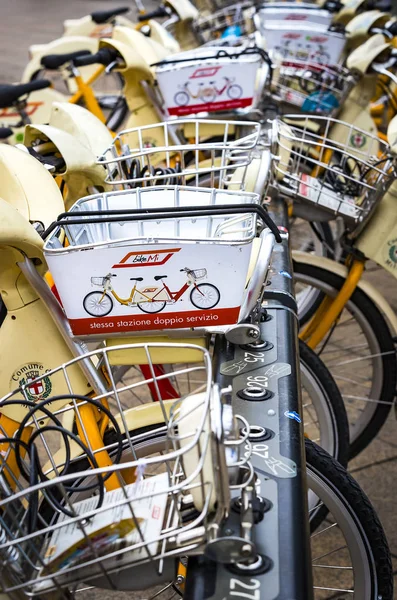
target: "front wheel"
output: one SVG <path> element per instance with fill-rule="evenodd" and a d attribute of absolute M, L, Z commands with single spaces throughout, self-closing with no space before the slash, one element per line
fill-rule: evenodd
<path fill-rule="evenodd" d="M 107 315 L 112 311 L 113 307 L 113 303 L 112 299 L 108 294 L 101 292 L 95 291 L 97 292 L 92 292 L 86 295 L 83 301 L 83 306 L 86 312 L 90 315 L 94 317 L 103 317 Z"/>
<path fill-rule="evenodd" d="M 190 301 L 196 308 L 206 310 L 214 308 L 218 304 L 220 300 L 220 293 L 218 289 L 213 284 L 202 283 L 195 286 L 192 291 L 190 295 Z"/>
<path fill-rule="evenodd" d="M 234 84 L 229 87 L 227 91 L 227 96 L 228 94 L 229 98 L 233 100 L 241 98 L 243 91 L 240 85 Z"/>
<path fill-rule="evenodd" d="M 188 105 L 189 101 L 189 95 L 185 92 L 182 91 L 175 94 L 174 99 L 175 104 L 179 106 L 184 106 Z"/>
<path fill-rule="evenodd" d="M 319 600 L 323 598 L 356 598 L 362 600 L 393 600 L 393 579 L 391 559 L 386 537 L 378 517 L 368 498 L 357 483 L 336 460 L 332 458 L 321 448 L 305 439 L 307 473 L 307 481 L 310 492 L 319 498 L 319 506 L 326 508 L 328 512 L 327 525 L 319 527 L 321 521 L 316 518 L 315 512 L 311 511 L 310 522 L 314 598 Z M 334 594 L 323 594 L 327 590 Z"/>
<path fill-rule="evenodd" d="M 166 305 L 165 301 L 159 302 L 161 301 L 155 301 L 151 302 L 143 302 L 137 303 L 138 308 L 143 312 L 146 313 L 151 314 L 155 314 L 160 312 L 164 309 Z"/>
<path fill-rule="evenodd" d="M 349 419 L 350 431 L 350 458 L 354 457 L 366 447 L 375 437 L 384 423 L 390 411 L 395 395 L 397 376 L 395 347 L 390 329 L 385 319 L 373 301 L 358 287 L 354 292 L 328 334 L 316 350 L 334 378 L 341 391 Z M 297 296 L 299 321 L 302 327 L 308 322 L 313 314 L 312 291 L 321 294 L 323 298 L 334 298 L 345 282 L 344 278 L 328 269 L 300 262 L 298 254 L 294 254 L 294 269 L 295 291 Z"/>

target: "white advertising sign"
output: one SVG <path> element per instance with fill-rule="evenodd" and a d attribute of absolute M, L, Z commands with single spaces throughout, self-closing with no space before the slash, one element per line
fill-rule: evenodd
<path fill-rule="evenodd" d="M 339 64 L 345 44 L 345 39 L 342 35 L 328 31 L 320 26 L 300 26 L 295 29 L 291 29 L 286 23 L 273 21 L 268 23 L 264 29 L 267 49 L 276 52 L 281 55 L 284 65 L 294 66 L 294 60 L 301 62 L 329 65 Z"/>
<path fill-rule="evenodd" d="M 257 27 L 261 33 L 264 33 L 264 27 L 267 22 L 276 20 L 279 21 L 288 21 L 290 26 L 296 26 L 302 23 L 311 23 L 321 24 L 329 27 L 333 18 L 333 14 L 326 10 L 300 7 L 301 6 L 293 6 L 278 8 L 268 7 L 264 7 L 259 10 L 255 19 L 256 19 Z"/>
<path fill-rule="evenodd" d="M 242 55 L 238 58 L 223 58 L 170 63 L 167 67 L 159 67 L 156 72 L 158 84 L 163 97 L 165 106 L 170 116 L 184 116 L 204 112 L 226 111 L 249 107 L 254 104 L 256 78 L 258 69 L 261 65 L 260 55 Z"/>
<path fill-rule="evenodd" d="M 44 562 L 43 574 L 54 573 L 67 576 L 69 568 L 84 564 L 99 556 L 115 563 L 120 567 L 123 561 L 139 560 L 147 554 L 146 548 L 142 546 L 112 559 L 110 555 L 119 549 L 133 546 L 140 543 L 142 534 L 150 552 L 156 555 L 158 543 L 157 539 L 162 531 L 167 499 L 168 479 L 167 474 L 160 474 L 106 493 L 100 511 L 96 513 L 95 510 L 98 505 L 98 500 L 96 496 L 73 504 L 74 511 L 79 517 L 89 516 L 84 523 L 84 531 L 80 522 L 74 521 L 62 513 L 58 521 L 59 528 L 55 529 L 49 541 Z M 131 506 L 134 513 L 135 521 L 132 517 Z M 139 522 L 140 532 L 136 526 L 136 522 Z M 126 495 L 130 502 L 126 504 Z"/>
<path fill-rule="evenodd" d="M 149 244 L 130 242 L 119 246 L 92 248 L 88 247 L 82 251 L 76 251 L 46 254 L 48 264 L 74 334 L 78 335 L 186 328 L 233 324 L 237 322 L 244 291 L 251 251 L 251 243 L 234 245 L 186 243 Z"/>
<path fill-rule="evenodd" d="M 343 214 L 347 216 L 355 218 L 358 217 L 354 197 L 342 196 L 333 190 L 324 187 L 321 182 L 315 178 L 305 174 L 300 175 L 299 194 L 306 199 L 318 205 L 329 209 L 339 214 Z"/>

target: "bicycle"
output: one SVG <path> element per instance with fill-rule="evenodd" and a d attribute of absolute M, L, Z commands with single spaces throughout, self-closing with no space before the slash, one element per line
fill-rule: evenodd
<path fill-rule="evenodd" d="M 162 288 L 146 286 L 138 291 L 137 285 L 143 281 L 143 277 L 130 278 L 134 283 L 128 298 L 122 298 L 117 294 L 112 285 L 112 278 L 118 275 L 109 273 L 103 278 L 91 278 L 91 284 L 103 287 L 103 292 L 91 292 L 83 299 L 83 306 L 87 313 L 95 317 L 107 316 L 113 309 L 112 295 L 120 305 L 136 306 L 143 312 L 153 314 L 161 312 L 169 304 L 173 304 L 182 298 L 185 292 L 192 287 L 189 298 L 195 308 L 203 310 L 214 308 L 220 302 L 220 294 L 217 287 L 209 283 L 196 283 L 196 281 L 207 277 L 207 269 L 197 269 L 193 270 L 185 268 L 179 270 L 186 274 L 186 281 L 178 291 L 172 292 L 164 280 L 169 275 L 154 275 L 153 280 L 162 283 Z M 146 259 L 142 253 L 139 258 Z"/>
<path fill-rule="evenodd" d="M 353 455 L 361 450 L 381 427 L 391 407 L 394 395 L 395 367 L 395 349 L 393 341 L 386 332 L 390 328 L 378 309 L 369 306 L 366 295 L 356 289 L 363 273 L 367 255 L 373 257 L 380 265 L 392 272 L 392 265 L 388 265 L 387 248 L 379 252 L 378 231 L 384 217 L 392 204 L 395 192 L 392 177 L 395 151 L 393 147 L 383 146 L 381 157 L 377 159 L 375 153 L 371 158 L 372 148 L 364 149 L 352 148 L 350 139 L 354 132 L 351 125 L 339 121 L 338 125 L 344 136 L 345 144 L 329 140 L 320 143 L 320 136 L 307 131 L 295 129 L 283 134 L 292 142 L 290 167 L 280 167 L 286 177 L 288 172 L 292 174 L 291 185 L 301 182 L 293 194 L 304 202 L 320 203 L 321 211 L 341 215 L 347 231 L 342 239 L 343 248 L 350 259 L 349 269 L 338 270 L 332 262 L 322 259 L 318 262 L 310 259 L 306 265 L 302 256 L 296 255 L 295 279 L 305 284 L 300 297 L 301 336 L 313 348 L 318 347 L 328 366 L 332 364 L 333 340 L 342 339 L 344 327 L 358 326 L 361 340 L 359 352 L 347 346 L 345 360 L 340 360 L 333 375 L 341 382 L 342 390 L 347 388 L 347 399 L 352 406 L 354 417 L 351 430 Z M 320 153 L 316 159 L 292 146 L 294 137 L 305 140 L 306 147 L 319 143 Z M 316 181 L 303 173 L 304 166 L 320 166 Z M 365 372 L 358 371 L 358 364 L 370 361 L 372 373 L 368 379 L 368 366 Z M 318 117 L 316 122 L 332 126 L 332 119 Z M 358 376 L 353 377 L 348 367 L 352 362 L 356 365 Z M 388 316 L 393 327 L 396 318 L 389 311 Z M 326 147 L 332 158 L 324 162 Z M 349 381 L 354 382 L 356 390 L 349 390 Z M 355 330 L 351 329 L 349 339 L 356 335 Z M 361 202 L 355 203 L 356 193 L 360 198 Z M 367 388 L 367 380 L 371 380 L 371 389 Z M 355 315 L 354 320 L 349 319 L 349 313 Z M 366 403 L 367 394 L 370 401 Z"/>
<path fill-rule="evenodd" d="M 275 475 L 260 472 L 266 465 L 266 456 L 257 441 L 262 429 L 236 414 L 235 418 L 245 427 L 237 438 L 224 398 L 230 389 L 221 389 L 213 383 L 209 353 L 198 346 L 186 345 L 184 351 L 192 350 L 202 358 L 192 367 L 198 381 L 183 398 L 169 401 L 160 399 L 155 405 L 131 406 L 128 401 L 130 390 L 143 399 L 152 379 L 162 393 L 167 379 L 184 378 L 185 368 L 165 376 L 143 377 L 118 386 L 111 375 L 110 384 L 99 396 L 81 398 L 78 404 L 75 389 L 62 398 L 51 396 L 36 404 L 26 399 L 26 385 L 10 393 L 1 402 L 2 411 L 24 404 L 24 412 L 16 433 L 5 441 L 15 448 L 15 457 L 23 478 L 38 482 L 34 487 L 19 487 L 0 503 L 3 507 L 1 551 L 6 553 L 9 567 L 2 577 L 3 590 L 10 593 L 19 589 L 38 592 L 52 589 L 62 597 L 62 590 L 73 585 L 79 589 L 79 582 L 112 589 L 137 590 L 157 582 L 167 589 L 175 577 L 175 558 L 188 555 L 201 545 L 208 545 L 201 522 L 214 523 L 215 502 L 222 496 L 226 510 L 230 490 L 240 490 L 242 500 L 248 496 L 248 503 L 258 516 L 267 511 L 266 519 L 254 518 L 252 525 L 256 532 L 265 532 L 264 526 L 277 521 L 276 507 L 280 507 L 281 497 L 272 490 Z M 348 545 L 354 582 L 345 567 L 338 571 L 338 583 L 333 583 L 334 590 L 360 591 L 362 598 L 372 600 L 374 587 L 387 600 L 392 600 L 390 556 L 381 526 L 367 498 L 341 467 L 307 441 L 307 475 L 311 493 L 336 516 L 336 522 L 315 533 L 319 504 L 314 504 L 311 519 L 313 556 L 317 557 L 324 533 L 340 529 Z M 214 576 L 225 585 L 248 572 L 258 589 L 268 581 L 266 569 L 258 570 L 259 563 L 273 569 L 265 556 L 259 557 L 265 535 L 258 535 L 253 547 L 247 534 L 242 549 L 239 531 L 232 523 L 228 554 L 218 552 L 217 535 L 208 546 L 209 557 L 217 566 Z M 64 423 L 70 421 L 66 413 L 82 415 L 85 406 L 98 406 L 100 414 L 108 415 L 104 400 L 121 413 L 123 430 L 109 411 L 109 426 L 101 447 L 92 452 L 86 433 L 77 445 L 75 434 L 61 425 L 58 417 L 62 414 Z M 146 353 L 152 374 L 155 366 L 154 354 L 159 350 L 169 354 L 176 345 L 146 342 L 96 350 L 80 358 L 78 362 L 94 357 L 111 374 L 113 365 L 131 362 L 131 353 Z M 79 543 L 79 553 L 58 544 L 59 532 L 74 523 L 84 532 L 73 539 Z M 102 535 L 93 535 L 99 515 L 118 506 L 120 517 L 116 536 L 102 519 Z M 195 557 L 190 555 L 185 576 L 187 589 L 202 583 Z M 143 504 L 154 510 L 160 526 L 151 536 L 143 526 Z M 42 452 L 38 442 L 51 432 L 58 433 L 62 451 L 50 454 L 47 445 Z M 22 442 L 22 430 L 43 411 L 48 423 L 36 428 L 28 443 Z M 314 560 L 313 571 L 316 575 L 313 592 L 331 586 L 329 579 L 324 582 L 324 564 Z M 165 505 L 173 513 L 181 511 L 179 522 L 194 534 L 184 539 L 172 519 L 163 520 Z M 38 378 L 38 383 L 47 376 L 52 380 L 57 373 L 70 382 L 69 372 L 77 365 L 75 360 Z M 172 462 L 183 456 L 183 472 L 172 476 L 173 488 L 161 485 L 168 467 L 172 473 L 178 473 Z M 149 495 L 145 494 L 143 464 L 161 467 L 150 483 Z M 251 478 L 245 476 L 242 483 L 236 479 L 238 469 L 246 473 L 248 464 L 259 480 L 254 488 L 248 486 Z M 106 470 L 97 466 L 96 458 L 102 449 L 109 452 L 113 462 Z M 210 434 L 212 430 L 208 409 L 220 412 L 215 439 Z M 117 544 L 132 527 L 124 519 L 132 517 L 137 533 L 121 546 Z M 10 453 L 0 458 L 3 478 L 9 480 Z M 111 476 L 115 476 L 122 491 L 105 491 Z M 52 550 L 45 558 L 38 541 L 50 540 Z M 160 552 L 146 553 L 158 536 L 163 542 Z M 28 467 L 22 459 L 26 447 L 29 456 L 41 457 Z M 118 555 L 117 580 L 112 575 L 112 557 Z M 288 530 L 290 520 L 287 514 L 283 520 L 283 536 Z M 266 551 L 277 564 L 278 552 L 270 548 Z M 327 541 L 328 550 L 340 541 L 332 536 Z M 292 570 L 288 585 L 299 589 Z M 261 352 L 252 347 L 248 357 L 260 357 Z M 95 560 L 94 547 L 101 548 L 101 561 Z M 136 559 L 140 577 L 131 577 Z M 301 552 L 307 547 L 303 534 L 299 541 Z M 235 564 L 225 569 L 220 563 L 231 559 Z M 38 559 L 38 570 L 26 568 Z M 227 472 L 222 465 L 224 452 L 227 458 Z M 183 500 L 184 493 L 190 492 L 191 501 Z M 171 502 L 177 493 L 182 504 Z M 25 555 L 32 557 L 22 570 Z M 153 567 L 162 557 L 163 568 Z M 237 511 L 241 518 L 248 518 L 247 512 Z M 91 541 L 87 545 L 82 541 L 87 533 Z M 221 431 L 228 442 L 219 443 Z M 72 461 L 72 450 L 68 438 L 75 442 Z M 87 503 L 87 496 L 95 500 L 91 507 Z M 215 478 L 215 472 L 224 473 L 225 477 Z M 272 391 L 280 384 L 269 382 Z M 257 379 L 258 365 L 251 371 Z M 69 408 L 64 404 L 73 398 L 74 402 Z M 136 493 L 131 497 L 133 479 Z M 325 573 L 333 573 L 332 563 Z M 286 420 L 292 428 L 297 422 Z M 16 513 L 8 509 L 11 501 Z M 58 516 L 56 529 L 51 525 Z M 27 532 L 27 543 L 21 542 Z M 269 465 L 275 470 L 276 461 Z"/>
<path fill-rule="evenodd" d="M 216 81 L 209 81 L 208 84 L 204 83 L 199 83 L 198 93 L 194 95 L 189 86 L 189 82 L 187 82 L 181 87 L 182 91 L 176 93 L 174 97 L 175 103 L 179 106 L 185 106 L 189 104 L 190 100 L 199 98 L 203 103 L 209 103 L 214 102 L 217 97 L 226 94 L 231 99 L 239 99 L 243 93 L 242 87 L 234 83 L 234 79 L 224 77 L 225 83 L 223 87 L 217 88 L 216 85 Z"/>

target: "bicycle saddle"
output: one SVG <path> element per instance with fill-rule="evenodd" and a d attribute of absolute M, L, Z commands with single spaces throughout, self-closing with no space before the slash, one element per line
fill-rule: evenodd
<path fill-rule="evenodd" d="M 47 80 L 37 80 L 22 84 L 8 85 L 0 85 L 0 108 L 6 108 L 12 105 L 19 99 L 24 96 L 29 94 L 34 91 L 40 90 L 51 86 L 51 82 Z"/>
<path fill-rule="evenodd" d="M 6 139 L 12 135 L 13 133 L 12 129 L 7 127 L 0 127 L 0 139 L 2 140 Z"/>
<path fill-rule="evenodd" d="M 76 58 L 85 55 L 92 53 L 88 50 L 80 50 L 75 52 L 60 54 L 54 54 L 46 55 L 41 58 L 41 65 L 50 70 L 55 70 Z"/>
<path fill-rule="evenodd" d="M 165 278 L 169 277 L 166 275 L 162 275 L 164 276 L 155 276 L 154 279 L 156 281 L 158 281 L 164 278 Z"/>
<path fill-rule="evenodd" d="M 96 11 L 91 13 L 91 17 L 94 22 L 98 24 L 102 24 L 107 22 L 110 19 L 115 16 L 127 13 L 130 9 L 127 7 L 119 7 L 119 8 L 101 11 Z"/>
<path fill-rule="evenodd" d="M 130 281 L 143 281 L 143 277 L 137 277 L 135 278 L 130 278 Z"/>

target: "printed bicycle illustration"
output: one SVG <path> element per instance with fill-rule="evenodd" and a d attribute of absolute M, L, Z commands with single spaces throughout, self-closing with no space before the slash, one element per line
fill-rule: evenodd
<path fill-rule="evenodd" d="M 241 98 L 243 91 L 242 87 L 234 82 L 234 78 L 222 77 L 225 81 L 223 86 L 217 89 L 215 80 L 207 83 L 199 83 L 197 92 L 195 95 L 189 86 L 190 82 L 187 82 L 181 86 L 182 90 L 177 92 L 174 97 L 175 104 L 179 106 L 185 106 L 189 104 L 190 99 L 199 100 L 204 103 L 214 102 L 217 97 L 226 94 L 230 99 L 235 100 Z"/>
<path fill-rule="evenodd" d="M 88 293 L 83 300 L 83 307 L 88 314 L 94 317 L 103 317 L 109 314 L 115 305 L 112 297 L 123 306 L 137 306 L 142 312 L 153 314 L 161 312 L 167 304 L 176 303 L 192 285 L 193 287 L 190 293 L 190 301 L 195 308 L 206 310 L 214 308 L 220 301 L 220 293 L 217 287 L 209 283 L 196 283 L 196 281 L 207 277 L 207 269 L 192 270 L 188 268 L 184 268 L 179 271 L 186 273 L 187 280 L 179 290 L 172 292 L 165 282 L 166 275 L 159 275 L 154 277 L 155 282 L 161 282 L 162 286 L 158 287 L 149 286 L 139 290 L 137 288 L 138 284 L 143 281 L 143 277 L 129 278 L 134 282 L 128 298 L 121 298 L 114 289 L 111 280 L 118 275 L 109 273 L 104 277 L 91 277 L 91 284 L 103 287 L 103 291 L 96 291 Z"/>
<path fill-rule="evenodd" d="M 330 56 L 326 51 L 325 46 L 321 44 L 315 49 L 312 44 L 306 44 L 305 47 L 302 43 L 293 44 L 292 40 L 285 40 L 282 46 L 275 46 L 275 51 L 279 52 L 283 59 L 295 59 L 304 62 L 308 62 L 312 61 L 317 64 L 328 64 L 330 61 Z"/>

